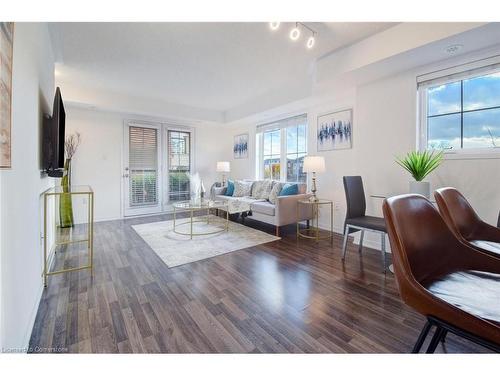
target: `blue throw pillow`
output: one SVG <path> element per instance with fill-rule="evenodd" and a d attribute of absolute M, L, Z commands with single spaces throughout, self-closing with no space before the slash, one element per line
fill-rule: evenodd
<path fill-rule="evenodd" d="M 234 190 L 234 182 L 232 180 L 228 180 L 227 188 L 226 191 L 225 196 L 233 196 Z"/>
<path fill-rule="evenodd" d="M 279 195 L 280 196 L 285 196 L 296 195 L 299 193 L 298 184 L 296 184 L 288 183 L 284 185 Z"/>

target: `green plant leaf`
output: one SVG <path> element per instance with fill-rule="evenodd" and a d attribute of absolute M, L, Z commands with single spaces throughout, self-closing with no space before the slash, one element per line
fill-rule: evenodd
<path fill-rule="evenodd" d="M 433 151 L 423 150 L 425 151 L 409 151 L 404 158 L 396 157 L 396 163 L 409 172 L 416 181 L 421 181 L 428 175 L 436 169 L 441 163 L 443 159 L 443 151 L 436 153 Z"/>

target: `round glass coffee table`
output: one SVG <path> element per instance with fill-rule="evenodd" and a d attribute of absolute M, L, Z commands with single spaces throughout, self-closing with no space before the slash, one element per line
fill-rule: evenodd
<path fill-rule="evenodd" d="M 189 236 L 191 240 L 195 236 L 199 236 L 216 234 L 224 231 L 228 231 L 229 227 L 229 211 L 227 202 L 223 201 L 216 201 L 208 199 L 198 199 L 194 200 L 178 202 L 173 204 L 173 231 L 178 234 Z M 222 228 L 220 225 L 210 221 L 210 211 L 213 209 L 225 211 L 225 219 Z M 206 224 L 207 230 L 203 231 L 194 231 L 193 224 L 196 223 L 201 223 Z M 180 212 L 189 212 L 189 217 L 185 220 L 177 220 L 177 214 Z M 180 227 L 184 227 L 189 226 L 189 230 L 181 230 Z M 217 229 L 210 228 L 209 224 L 213 224 Z M 194 214 L 201 212 L 201 215 L 196 215 Z"/>

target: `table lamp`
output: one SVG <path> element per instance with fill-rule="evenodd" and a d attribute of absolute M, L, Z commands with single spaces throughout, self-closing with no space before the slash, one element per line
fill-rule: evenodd
<path fill-rule="evenodd" d="M 222 173 L 222 186 L 225 186 L 225 173 L 230 172 L 230 162 L 226 161 L 218 161 L 217 164 L 216 171 Z"/>
<path fill-rule="evenodd" d="M 317 190 L 316 185 L 316 173 L 321 173 L 325 172 L 325 162 L 324 157 L 320 156 L 307 156 L 304 160 L 303 171 L 308 173 L 312 171 L 312 186 L 311 191 L 313 195 L 312 200 L 317 201 L 318 199 L 316 195 Z"/>

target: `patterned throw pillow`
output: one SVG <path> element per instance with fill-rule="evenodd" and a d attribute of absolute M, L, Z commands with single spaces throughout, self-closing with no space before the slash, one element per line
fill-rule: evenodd
<path fill-rule="evenodd" d="M 280 182 L 275 182 L 269 195 L 268 199 L 270 203 L 275 204 L 276 204 L 276 200 L 280 193 L 284 185 L 284 183 Z"/>
<path fill-rule="evenodd" d="M 270 193 L 273 186 L 273 181 L 268 179 L 265 180 L 257 181 L 256 180 L 253 184 L 252 189 L 252 197 L 258 199 L 268 199 Z"/>
<path fill-rule="evenodd" d="M 234 181 L 234 190 L 233 197 L 241 197 L 250 196 L 251 194 L 252 182 L 250 181 Z"/>

